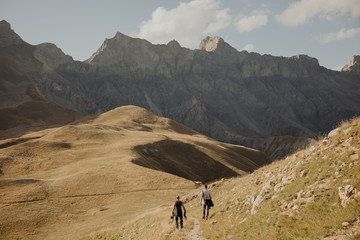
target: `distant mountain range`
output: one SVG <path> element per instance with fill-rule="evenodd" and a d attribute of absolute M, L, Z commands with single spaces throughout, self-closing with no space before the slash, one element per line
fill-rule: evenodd
<path fill-rule="evenodd" d="M 106 39 L 100 48 L 86 61 L 82 62 L 73 60 L 53 44 L 46 43 L 35 46 L 26 43 L 14 32 L 6 21 L 0 21 L 0 28 L 0 86 L 1 108 L 17 106 L 35 98 L 43 99 L 80 112 L 99 114 L 120 106 L 133 105 L 143 107 L 158 115 L 173 119 L 197 131 L 220 141 L 248 146 L 264 151 L 273 159 L 277 159 L 305 144 L 310 138 L 329 131 L 341 121 L 360 114 L 360 85 L 359 56 L 354 56 L 352 61 L 340 72 L 330 70 L 320 66 L 316 59 L 303 55 L 288 58 L 238 51 L 228 44 L 221 37 L 205 38 L 200 44 L 199 49 L 193 50 L 181 47 L 178 42 L 172 41 L 165 45 L 155 45 L 145 40 L 133 38 L 117 33 L 112 39 Z"/>

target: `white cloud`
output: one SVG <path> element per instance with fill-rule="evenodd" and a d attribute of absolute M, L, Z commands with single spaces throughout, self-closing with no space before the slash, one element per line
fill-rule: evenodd
<path fill-rule="evenodd" d="M 220 10 L 215 17 L 215 21 L 211 22 L 203 32 L 204 34 L 208 34 L 215 33 L 223 29 L 226 29 L 230 24 L 232 20 L 232 19 L 231 15 L 228 14 L 229 10 L 230 9 L 223 9 L 225 10 Z"/>
<path fill-rule="evenodd" d="M 342 40 L 347 38 L 351 38 L 355 36 L 360 33 L 360 28 L 357 28 L 347 29 L 344 28 L 339 31 L 335 33 L 329 33 L 318 37 L 317 40 L 323 43 L 327 43 L 339 40 Z"/>
<path fill-rule="evenodd" d="M 229 14 L 229 9 L 220 9 L 220 0 L 193 0 L 189 2 L 182 2 L 175 8 L 169 10 L 159 6 L 152 14 L 152 19 L 142 22 L 139 26 L 139 32 L 135 34 L 135 37 L 144 38 L 154 43 L 166 43 L 174 39 L 180 42 L 181 45 L 187 47 L 193 47 L 200 43 L 200 39 L 203 35 L 216 33 L 221 30 L 227 28 L 231 24 L 232 18 Z"/>
<path fill-rule="evenodd" d="M 248 44 L 244 46 L 242 50 L 244 50 L 248 52 L 253 52 L 253 51 L 255 47 L 253 44 Z"/>
<path fill-rule="evenodd" d="M 267 14 L 265 12 L 261 11 L 253 11 L 251 15 L 249 16 L 239 15 L 236 20 L 234 24 L 236 28 L 239 32 L 249 32 L 262 26 L 267 24 L 268 18 Z"/>
<path fill-rule="evenodd" d="M 353 18 L 360 17 L 360 0 L 301 0 L 291 4 L 285 11 L 280 14 L 275 16 L 276 20 L 281 23 L 288 26 L 296 26 L 304 23 L 310 19 L 318 15 L 323 18 L 328 20 L 332 19 L 334 15 L 338 14 L 342 14 L 342 15 L 350 13 Z"/>

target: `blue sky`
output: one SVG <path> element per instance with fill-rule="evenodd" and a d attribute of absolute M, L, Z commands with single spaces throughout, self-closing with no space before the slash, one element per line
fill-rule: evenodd
<path fill-rule="evenodd" d="M 131 0 L 78 0 L 74 1 L 66 0 L 59 1 L 47 0 L 0 0 L 0 18 L 9 22 L 14 30 L 27 42 L 34 45 L 45 42 L 54 43 L 65 52 L 77 60 L 85 60 L 100 47 L 105 38 L 111 38 L 118 32 L 134 37 L 144 38 L 153 43 L 166 43 L 175 38 L 182 46 L 195 49 L 203 38 L 207 36 L 220 36 L 231 45 L 240 51 L 244 49 L 262 54 L 268 54 L 287 57 L 300 54 L 305 54 L 317 58 L 322 66 L 334 69 L 338 68 L 348 63 L 353 55 L 360 55 L 360 0 L 270 0 L 266 1 L 252 0 L 148 0 L 141 1 Z"/>

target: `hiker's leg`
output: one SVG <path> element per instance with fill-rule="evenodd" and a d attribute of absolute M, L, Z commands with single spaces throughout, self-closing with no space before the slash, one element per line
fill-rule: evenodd
<path fill-rule="evenodd" d="M 183 228 L 183 216 L 181 214 L 180 219 L 180 227 Z"/>
<path fill-rule="evenodd" d="M 205 214 L 206 204 L 203 204 L 203 219 L 205 219 Z"/>
<path fill-rule="evenodd" d="M 207 206 L 207 210 L 206 219 L 208 219 L 209 213 L 209 206 L 210 205 L 206 204 Z"/>
<path fill-rule="evenodd" d="M 176 224 L 176 228 L 180 227 L 178 225 L 178 218 L 180 217 L 176 216 L 175 218 Z"/>

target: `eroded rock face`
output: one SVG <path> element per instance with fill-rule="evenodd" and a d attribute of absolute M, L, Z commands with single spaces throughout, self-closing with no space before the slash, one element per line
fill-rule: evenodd
<path fill-rule="evenodd" d="M 217 37 L 209 37 L 209 36 L 204 39 L 203 39 L 199 45 L 199 50 L 205 50 L 209 52 L 212 52 L 216 50 L 219 44 L 223 44 L 224 42 L 224 41 L 221 37 L 215 36 Z"/>
<path fill-rule="evenodd" d="M 145 40 L 133 38 L 129 37 L 118 32 L 112 39 L 106 39 L 102 45 L 86 62 L 97 68 L 101 68 L 101 71 L 107 74 L 115 74 L 122 77 L 139 79 L 160 76 L 170 78 L 184 68 L 189 68 L 188 62 L 194 55 L 192 51 L 182 48 L 175 40 L 171 41 L 166 45 L 154 45 Z"/>
<path fill-rule="evenodd" d="M 349 71 L 360 72 L 360 55 L 354 55 L 350 61 L 350 63 L 344 66 L 341 70 L 342 71 Z"/>
<path fill-rule="evenodd" d="M 36 61 L 33 55 L 33 46 L 24 42 L 19 35 L 16 34 L 11 28 L 10 24 L 4 20 L 0 22 L 0 109 L 6 108 L 10 108 L 18 106 L 32 100 L 37 100 L 41 99 L 35 88 L 35 84 L 29 76 L 30 75 L 37 78 L 41 68 L 41 63 Z"/>
<path fill-rule="evenodd" d="M 63 51 L 54 44 L 50 43 L 44 43 L 37 45 L 35 48 L 34 55 L 36 59 L 37 59 L 48 67 L 52 69 L 56 68 L 57 67 L 62 64 L 68 63 L 73 61 L 72 57 L 63 53 Z"/>
<path fill-rule="evenodd" d="M 23 43 L 23 40 L 12 30 L 10 25 L 7 21 L 3 20 L 1 21 L 0 22 L 0 47 L 5 47 L 11 45 L 18 45 Z"/>

